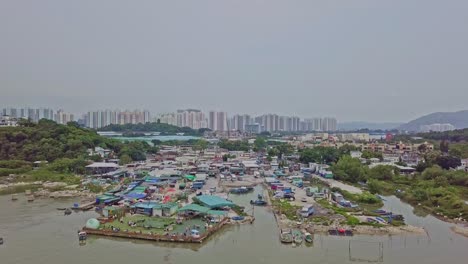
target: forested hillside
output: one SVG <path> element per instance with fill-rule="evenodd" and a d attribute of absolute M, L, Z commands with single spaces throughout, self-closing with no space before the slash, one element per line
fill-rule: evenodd
<path fill-rule="evenodd" d="M 43 119 L 36 124 L 26 121 L 21 121 L 21 125 L 17 127 L 10 127 L 0 128 L 0 176 L 4 176 L 10 173 L 21 173 L 31 169 L 32 162 L 37 161 L 48 161 L 50 165 L 55 171 L 64 172 L 80 172 L 88 162 L 92 160 L 98 161 L 102 158 L 98 156 L 89 156 L 87 149 L 92 149 L 99 147 L 110 149 L 112 158 L 119 158 L 125 163 L 137 160 L 145 160 L 147 152 L 155 153 L 158 149 L 143 141 L 129 142 L 121 142 L 117 140 L 106 138 L 99 135 L 94 131 L 80 127 L 75 123 L 70 123 L 67 125 L 60 125 L 52 121 Z"/>

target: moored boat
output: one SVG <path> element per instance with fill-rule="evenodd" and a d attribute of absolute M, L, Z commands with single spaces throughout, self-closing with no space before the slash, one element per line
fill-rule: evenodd
<path fill-rule="evenodd" d="M 230 189 L 230 193 L 237 194 L 242 194 L 250 192 L 254 190 L 254 188 L 252 187 L 238 187 L 240 188 L 236 188 Z"/>
<path fill-rule="evenodd" d="M 300 235 L 295 235 L 294 238 L 294 243 L 298 245 L 302 243 L 303 239 L 302 234 L 298 234 Z"/>
<path fill-rule="evenodd" d="M 87 239 L 87 233 L 83 231 L 79 232 L 81 231 L 78 232 L 79 241 L 83 241 Z"/>
<path fill-rule="evenodd" d="M 292 243 L 293 241 L 292 231 L 289 229 L 281 229 L 280 234 L 280 241 L 283 243 Z"/>
<path fill-rule="evenodd" d="M 256 201 L 251 200 L 250 203 L 250 204 L 258 206 L 266 206 L 267 204 L 267 202 L 262 200 L 254 200 Z"/>

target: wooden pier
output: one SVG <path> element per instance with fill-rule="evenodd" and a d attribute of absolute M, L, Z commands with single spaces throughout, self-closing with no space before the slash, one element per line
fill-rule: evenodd
<path fill-rule="evenodd" d="M 117 232 L 111 230 L 107 230 L 91 229 L 85 227 L 81 230 L 88 234 L 95 235 L 112 237 L 116 237 L 134 239 L 138 239 L 154 241 L 168 242 L 189 243 L 202 243 L 204 240 L 217 231 L 230 221 L 229 218 L 225 218 L 219 223 L 213 227 L 208 229 L 198 238 L 194 238 L 190 236 L 178 235 L 173 235 L 147 234 L 134 231 L 130 231 L 126 232 L 121 230 Z"/>

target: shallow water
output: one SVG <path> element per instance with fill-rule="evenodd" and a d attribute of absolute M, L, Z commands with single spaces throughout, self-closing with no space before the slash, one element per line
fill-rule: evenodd
<path fill-rule="evenodd" d="M 413 264 L 442 263 L 465 263 L 468 256 L 468 239 L 452 233 L 449 229 L 450 225 L 431 216 L 419 217 L 413 214 L 411 206 L 401 203 L 396 197 L 387 197 L 385 208 L 404 214 L 409 223 L 426 227 L 429 235 L 373 236 L 336 237 L 315 234 L 313 247 L 308 247 L 304 244 L 295 248 L 290 245 L 284 245 L 279 242 L 276 222 L 269 208 L 256 207 L 254 213 L 257 221 L 252 225 L 232 226 L 225 228 L 201 245 L 164 243 L 96 237 L 90 237 L 84 246 L 79 245 L 76 232 L 90 218 L 96 216 L 94 212 L 81 212 L 66 216 L 55 208 L 71 206 L 75 200 L 54 201 L 47 199 L 39 199 L 29 204 L 21 194 L 20 200 L 15 202 L 10 201 L 10 196 L 0 196 L 0 236 L 4 237 L 5 244 L 0 247 L 0 263 L 17 264 L 42 263 L 54 264 L 95 263 L 105 264 L 124 263 L 202 263 L 206 264 L 253 263 L 343 263 L 356 263 L 352 259 L 376 260 L 380 257 L 379 250 L 379 241 L 383 248 L 383 263 L 409 263 Z M 254 193 L 241 196 L 230 196 L 235 202 L 245 205 L 249 211 L 248 202 L 261 191 L 258 186 Z"/>

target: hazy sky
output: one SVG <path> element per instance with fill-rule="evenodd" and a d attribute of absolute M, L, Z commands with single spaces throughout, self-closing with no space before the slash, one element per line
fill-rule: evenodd
<path fill-rule="evenodd" d="M 336 116 L 339 121 L 406 121 L 430 112 L 468 109 L 468 1 L 464 0 L 344 0 L 302 1 L 244 0 L 128 1 L 0 0 L 0 106 L 26 106 L 62 108 L 72 112 L 110 108 L 146 108 L 153 112 L 174 111 L 179 108 L 195 108 L 257 114 L 271 112 L 305 117 Z"/>

